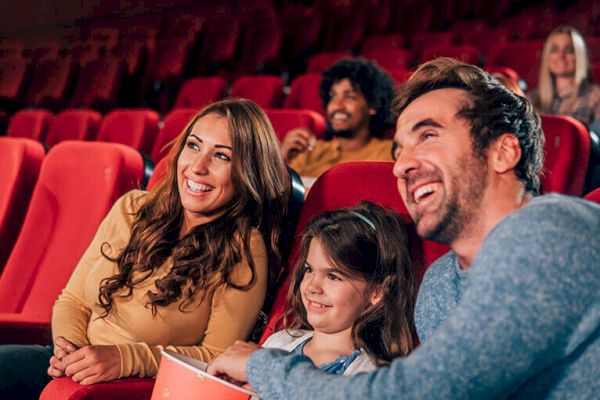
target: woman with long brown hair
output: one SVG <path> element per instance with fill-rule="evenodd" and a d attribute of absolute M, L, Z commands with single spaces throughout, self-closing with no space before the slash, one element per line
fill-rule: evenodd
<path fill-rule="evenodd" d="M 264 112 L 252 102 L 240 99 L 221 101 L 208 106 L 194 117 L 173 144 L 165 177 L 153 192 L 131 191 L 119 199 L 100 226 L 96 235 L 55 304 L 52 323 L 55 355 L 49 354 L 48 374 L 53 377 L 67 375 L 77 382 L 89 384 L 130 376 L 150 377 L 155 375 L 160 359 L 160 349 L 167 348 L 208 362 L 238 339 L 245 339 L 252 329 L 263 304 L 269 280 L 278 279 L 280 233 L 285 219 L 289 186 L 288 175 L 275 134 Z"/>

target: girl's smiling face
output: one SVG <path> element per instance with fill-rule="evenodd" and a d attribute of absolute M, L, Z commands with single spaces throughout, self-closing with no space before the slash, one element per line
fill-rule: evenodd
<path fill-rule="evenodd" d="M 354 323 L 361 314 L 371 303 L 367 291 L 367 284 L 365 280 L 360 278 L 353 278 L 343 274 L 339 268 L 335 265 L 325 251 L 320 240 L 313 238 L 310 244 L 306 260 L 304 274 L 299 288 L 303 304 L 305 308 L 308 321 L 313 329 L 322 333 L 333 334 L 345 331 L 350 331 Z"/>

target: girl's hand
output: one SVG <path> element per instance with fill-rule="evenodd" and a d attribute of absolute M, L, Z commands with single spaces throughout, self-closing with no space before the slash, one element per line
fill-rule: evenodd
<path fill-rule="evenodd" d="M 212 361 L 209 365 L 207 371 L 210 374 L 218 376 L 224 375 L 240 383 L 247 383 L 246 368 L 249 356 L 261 347 L 256 344 L 251 342 L 246 342 L 238 340 L 223 353 Z"/>
<path fill-rule="evenodd" d="M 70 354 L 63 357 L 62 361 L 65 366 L 64 372 L 67 376 L 71 376 L 73 381 L 86 385 L 113 380 L 119 378 L 121 370 L 121 355 L 116 345 L 90 345 L 82 348 Z"/>

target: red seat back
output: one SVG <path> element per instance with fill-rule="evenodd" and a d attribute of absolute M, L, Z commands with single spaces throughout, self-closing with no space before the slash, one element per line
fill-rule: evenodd
<path fill-rule="evenodd" d="M 16 112 L 10 120 L 7 132 L 7 136 L 28 138 L 43 142 L 53 119 L 53 115 L 49 111 L 40 109 L 27 109 Z"/>
<path fill-rule="evenodd" d="M 219 77 L 208 77 L 206 78 L 196 78 L 188 80 L 183 84 L 178 94 L 175 106 L 175 108 L 194 108 L 199 109 L 224 97 L 226 89 L 226 81 Z"/>
<path fill-rule="evenodd" d="M 319 73 L 324 71 L 330 67 L 333 64 L 340 59 L 345 58 L 351 57 L 350 53 L 344 52 L 331 52 L 327 53 L 322 53 L 309 57 L 308 63 L 307 72 Z"/>
<path fill-rule="evenodd" d="M 62 59 L 48 59 L 38 62 L 35 66 L 32 80 L 26 100 L 28 105 L 47 107 L 54 109 L 59 108 L 65 100 L 67 92 L 75 71 L 75 63 L 70 59 L 66 58 Z"/>
<path fill-rule="evenodd" d="M 163 125 L 159 132 L 152 151 L 151 156 L 155 163 L 157 163 L 168 154 L 170 148 L 165 148 L 166 145 L 182 133 L 183 130 L 192 117 L 199 111 L 195 108 L 182 108 L 180 109 L 176 109 L 170 112 L 165 118 L 163 122 Z"/>
<path fill-rule="evenodd" d="M 151 154 L 158 132 L 159 115 L 156 111 L 148 109 L 118 109 L 110 112 L 101 122 L 97 137 L 97 141 L 104 141 L 124 144 L 140 150 L 147 154 Z"/>
<path fill-rule="evenodd" d="M 29 65 L 28 61 L 21 59 L 14 59 L 0 59 L 0 98 L 13 101 L 18 99 L 23 93 L 25 86 Z"/>
<path fill-rule="evenodd" d="M 407 81 L 414 72 L 414 70 L 406 69 L 387 69 L 388 72 L 394 80 L 396 84 L 396 85 L 400 85 Z"/>
<path fill-rule="evenodd" d="M 538 40 L 536 41 L 510 42 L 498 43 L 490 52 L 487 61 L 487 66 L 495 66 L 508 67 L 514 69 L 526 82 L 529 89 L 535 88 L 538 83 L 538 78 L 541 56 L 544 41 Z"/>
<path fill-rule="evenodd" d="M 586 199 L 600 204 L 600 188 L 598 188 L 594 190 L 586 195 L 585 198 Z"/>
<path fill-rule="evenodd" d="M 366 58 L 373 60 L 383 68 L 387 70 L 396 69 L 408 69 L 411 63 L 411 55 L 409 51 L 404 49 L 374 49 L 364 54 Z"/>
<path fill-rule="evenodd" d="M 368 36 L 364 41 L 362 46 L 361 51 L 364 54 L 368 53 L 373 50 L 380 49 L 401 49 L 405 44 L 405 39 L 402 35 L 398 34 L 374 34 Z"/>
<path fill-rule="evenodd" d="M 264 332 L 261 338 L 261 343 L 278 328 L 277 322 L 284 311 L 286 296 L 289 284 L 289 276 L 296 261 L 298 248 L 301 235 L 310 219 L 324 211 L 357 205 L 361 200 L 368 200 L 396 210 L 405 217 L 412 257 L 415 264 L 417 278 L 419 282 L 428 266 L 439 257 L 448 251 L 448 247 L 433 242 L 420 240 L 417 236 L 409 215 L 397 190 L 397 182 L 392 173 L 393 162 L 350 162 L 336 165 L 319 177 L 310 190 L 306 199 L 297 225 L 294 246 L 288 264 L 288 277 L 279 289 Z"/>
<path fill-rule="evenodd" d="M 477 65 L 481 65 L 481 56 L 480 52 L 476 47 L 469 45 L 462 45 L 458 46 L 443 44 L 429 45 L 423 50 L 419 57 L 420 64 L 438 57 L 449 57 L 454 58 L 466 63 Z"/>
<path fill-rule="evenodd" d="M 59 144 L 50 151 L 44 160 L 25 220 L 20 234 L 0 279 L 0 311 L 4 313 L 19 313 L 50 322 L 52 304 L 64 286 L 80 258 L 92 239 L 101 221 L 117 198 L 130 189 L 137 187 L 143 176 L 143 160 L 137 151 L 126 146 L 110 143 L 68 141 Z"/>
<path fill-rule="evenodd" d="M 2 137 L 0 141 L 0 169 L 2 176 L 0 182 L 0 273 L 3 268 L 20 231 L 29 203 L 35 182 L 36 182 L 44 155 L 44 149 L 41 143 L 33 140 L 20 138 L 10 138 Z"/>
<path fill-rule="evenodd" d="M 126 68 L 124 61 L 113 57 L 102 57 L 88 62 L 81 70 L 71 102 L 71 107 L 110 108 L 116 104 L 117 96 Z"/>
<path fill-rule="evenodd" d="M 52 122 L 45 141 L 48 146 L 53 146 L 60 142 L 67 140 L 94 140 L 102 117 L 100 113 L 94 110 L 88 109 L 70 109 L 57 114 Z"/>
<path fill-rule="evenodd" d="M 280 77 L 272 76 L 262 76 L 243 76 L 237 79 L 233 85 L 230 95 L 233 97 L 239 97 L 249 99 L 253 101 L 263 108 L 277 108 L 281 107 L 283 96 L 283 83 Z"/>
<path fill-rule="evenodd" d="M 321 75 L 317 73 L 309 73 L 298 76 L 292 83 L 291 90 L 286 99 L 284 104 L 284 108 L 295 109 L 305 109 L 312 110 L 321 114 L 322 116 L 324 113 L 324 108 L 319 93 L 319 88 L 321 80 Z"/>
<path fill-rule="evenodd" d="M 163 157 L 156 165 L 154 170 L 148 182 L 147 186 L 147 190 L 152 190 L 161 180 L 164 176 L 166 172 L 168 159 Z"/>
<path fill-rule="evenodd" d="M 309 129 L 319 138 L 323 138 L 325 134 L 326 123 L 324 118 L 319 114 L 309 110 L 268 109 L 265 109 L 266 112 L 276 133 L 279 140 L 282 141 L 287 133 L 292 129 L 302 127 Z"/>
<path fill-rule="evenodd" d="M 543 192 L 558 192 L 577 196 L 581 196 L 584 186 L 591 145 L 589 133 L 583 124 L 571 117 L 554 115 L 542 115 L 542 126 L 546 140 L 545 149 L 545 159 L 544 166 L 546 173 L 542 180 Z"/>

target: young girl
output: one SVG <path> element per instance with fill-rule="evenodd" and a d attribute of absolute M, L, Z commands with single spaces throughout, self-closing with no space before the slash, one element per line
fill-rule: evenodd
<path fill-rule="evenodd" d="M 395 357 L 406 355 L 413 347 L 413 312 L 415 292 L 415 281 L 410 261 L 406 235 L 400 215 L 369 202 L 362 202 L 359 206 L 326 212 L 314 218 L 309 224 L 302 238 L 299 259 L 291 279 L 284 324 L 288 329 L 277 332 L 267 339 L 263 346 L 282 349 L 307 356 L 322 370 L 332 373 L 347 375 L 371 370 L 388 363 Z"/>

